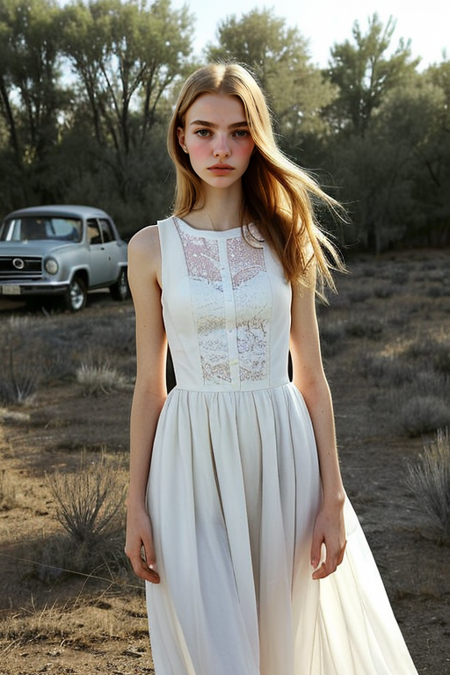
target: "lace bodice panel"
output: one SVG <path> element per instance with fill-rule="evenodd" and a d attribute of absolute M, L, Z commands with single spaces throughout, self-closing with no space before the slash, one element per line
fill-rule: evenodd
<path fill-rule="evenodd" d="M 287 381 L 286 369 L 289 334 L 291 293 L 280 266 L 265 243 L 256 241 L 256 245 L 250 244 L 239 229 L 221 232 L 195 230 L 177 217 L 158 223 L 160 236 L 163 265 L 163 308 L 165 325 L 179 387 L 210 390 L 254 389 L 281 384 Z"/>

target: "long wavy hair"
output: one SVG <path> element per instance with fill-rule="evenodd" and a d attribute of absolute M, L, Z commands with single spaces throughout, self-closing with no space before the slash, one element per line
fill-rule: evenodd
<path fill-rule="evenodd" d="M 263 93 L 257 82 L 247 69 L 236 63 L 225 64 L 217 63 L 200 68 L 189 77 L 181 89 L 169 127 L 167 140 L 168 150 L 176 169 L 176 184 L 174 214 L 182 218 L 195 209 L 202 208 L 204 198 L 201 180 L 191 167 L 189 156 L 183 152 L 178 140 L 177 127 L 184 128 L 186 112 L 197 98 L 204 94 L 217 94 L 239 97 L 243 105 L 247 123 L 256 147 L 248 167 L 242 178 L 243 196 L 241 215 L 256 224 L 261 235 L 273 249 L 282 264 L 287 279 L 292 282 L 304 282 L 312 276 L 307 273 L 311 263 L 315 262 L 319 280 L 334 288 L 331 270 L 343 267 L 336 249 L 321 229 L 315 217 L 314 202 L 324 202 L 335 214 L 340 212 L 340 204 L 326 194 L 311 176 L 288 159 L 277 146 L 274 136 L 270 113 Z"/>

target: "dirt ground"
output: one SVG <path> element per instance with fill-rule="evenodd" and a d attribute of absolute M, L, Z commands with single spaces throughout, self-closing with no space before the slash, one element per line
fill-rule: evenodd
<path fill-rule="evenodd" d="M 432 357 L 432 345 L 450 337 L 450 251 L 418 251 L 386 255 L 379 258 L 355 257 L 349 262 L 350 274 L 338 277 L 339 295 L 330 299 L 330 308 L 320 308 L 319 318 L 324 338 L 324 360 L 334 399 L 342 469 L 346 488 L 363 526 L 382 575 L 397 618 L 420 675 L 450 675 L 450 547 L 440 542 L 431 530 L 425 513 L 406 484 L 407 463 L 413 461 L 423 449 L 424 437 L 409 437 L 399 423 L 400 408 L 413 389 L 394 387 L 391 380 L 366 372 L 380 357 L 404 355 L 412 343 L 424 362 Z M 148 638 L 143 591 L 140 582 L 127 573 L 104 569 L 89 576 L 72 575 L 41 581 L 35 571 L 38 550 L 60 530 L 45 474 L 56 469 L 76 469 L 81 450 L 94 454 L 102 450 L 115 458 L 126 455 L 128 443 L 128 419 L 132 393 L 133 347 L 126 344 L 121 358 L 115 352 L 114 359 L 130 380 L 128 388 L 95 398 L 82 396 L 73 379 L 62 379 L 42 389 L 28 403 L 0 408 L 0 474 L 14 494 L 13 504 L 0 509 L 0 675 L 71 674 L 133 675 L 154 672 Z M 51 314 L 55 330 L 69 331 L 71 324 L 79 329 L 81 320 L 88 335 L 100 320 L 105 325 L 119 314 L 122 323 L 133 325 L 132 302 L 117 305 L 105 293 L 93 294 L 83 315 Z M 27 313 L 22 305 L 0 304 L 0 322 L 9 321 L 11 316 L 27 316 L 31 322 L 43 317 Z M 436 379 L 437 390 L 444 380 Z"/>

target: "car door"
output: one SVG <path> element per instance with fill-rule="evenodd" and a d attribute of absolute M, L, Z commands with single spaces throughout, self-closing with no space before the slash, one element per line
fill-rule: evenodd
<path fill-rule="evenodd" d="M 113 230 L 110 221 L 105 218 L 99 218 L 98 220 L 102 236 L 105 252 L 111 265 L 110 271 L 111 275 L 110 280 L 113 282 L 117 280 L 119 270 L 120 250 Z"/>
<path fill-rule="evenodd" d="M 102 230 L 97 218 L 91 218 L 87 220 L 87 229 L 89 246 L 90 264 L 90 286 L 104 286 L 108 285 L 114 281 L 113 270 L 113 262 L 106 248 L 107 242 L 103 242 Z"/>

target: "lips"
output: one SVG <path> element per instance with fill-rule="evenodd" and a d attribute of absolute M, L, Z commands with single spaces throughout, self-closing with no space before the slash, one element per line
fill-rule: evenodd
<path fill-rule="evenodd" d="M 215 174 L 220 175 L 226 175 L 235 169 L 231 165 L 220 163 L 212 166 L 208 167 L 208 171 Z"/>

